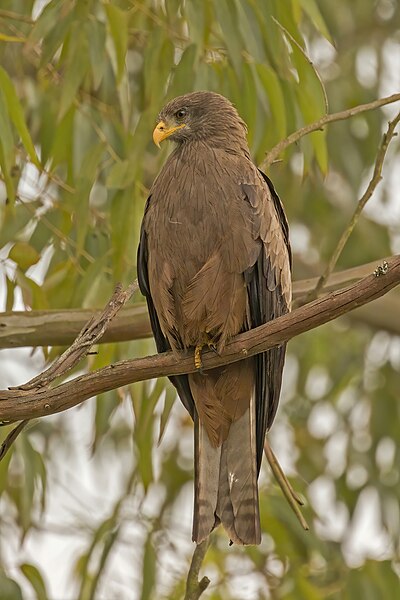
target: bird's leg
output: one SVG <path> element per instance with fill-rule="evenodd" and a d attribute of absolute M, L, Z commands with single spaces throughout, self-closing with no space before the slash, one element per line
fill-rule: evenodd
<path fill-rule="evenodd" d="M 194 360 L 196 368 L 201 374 L 203 370 L 203 366 L 201 354 L 204 347 L 206 346 L 215 353 L 218 353 L 216 344 L 208 331 L 204 332 L 202 341 L 196 345 L 194 355 Z"/>
<path fill-rule="evenodd" d="M 194 358 L 195 368 L 199 371 L 201 372 L 203 367 L 202 359 L 201 354 L 203 348 L 205 344 L 201 343 L 196 345 L 194 353 Z"/>

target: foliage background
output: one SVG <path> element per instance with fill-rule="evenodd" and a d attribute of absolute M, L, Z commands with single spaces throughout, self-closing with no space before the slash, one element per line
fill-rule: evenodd
<path fill-rule="evenodd" d="M 128 284 L 134 277 L 139 226 L 147 190 L 169 151 L 154 148 L 150 138 L 158 111 L 167 99 L 193 89 L 212 89 L 230 97 L 248 124 L 250 148 L 257 163 L 280 138 L 326 113 L 341 110 L 400 90 L 400 5 L 394 0 L 364 0 L 325 2 L 314 0 L 223 0 L 63 1 L 3 0 L 0 10 L 0 259 L 3 308 L 50 309 L 104 306 L 118 280 Z M 259 548 L 229 548 L 223 531 L 215 532 L 203 567 L 213 582 L 203 597 L 213 599 L 276 598 L 283 599 L 396 598 L 400 569 L 399 396 L 400 342 L 390 329 L 400 313 L 399 293 L 392 292 L 394 310 L 386 315 L 385 331 L 378 331 L 364 318 L 346 317 L 293 340 L 289 346 L 281 408 L 269 439 L 297 489 L 306 496 L 310 533 L 302 531 L 264 464 L 260 485 L 263 543 Z M 65 414 L 41 420 L 22 435 L 0 466 L 1 522 L 0 588 L 2 599 L 181 598 L 191 553 L 192 428 L 171 387 L 162 379 L 105 394 Z M 395 109 L 388 107 L 333 125 L 289 148 L 269 172 L 283 200 L 291 223 L 295 279 L 322 272 L 369 178 L 383 128 Z M 393 143 L 379 191 L 367 207 L 339 262 L 341 269 L 360 264 L 400 251 L 399 144 Z M 2 350 L 0 368 L 1 387 L 19 383 L 60 352 L 60 348 L 44 348 L 33 353 Z M 154 350 L 151 340 L 102 345 L 82 368 L 95 369 L 121 358 L 139 356 Z M 306 53 L 318 69 L 320 80 Z"/>

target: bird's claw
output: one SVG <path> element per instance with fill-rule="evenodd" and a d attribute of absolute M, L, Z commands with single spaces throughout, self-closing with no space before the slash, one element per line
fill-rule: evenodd
<path fill-rule="evenodd" d="M 209 342 L 208 344 L 208 348 L 213 352 L 216 354 L 218 354 L 217 345 L 213 342 Z"/>

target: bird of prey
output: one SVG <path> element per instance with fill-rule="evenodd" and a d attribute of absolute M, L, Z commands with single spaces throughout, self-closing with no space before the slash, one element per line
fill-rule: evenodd
<path fill-rule="evenodd" d="M 145 209 L 138 252 L 138 278 L 141 291 L 146 298 L 152 327 L 158 351 L 172 350 L 176 355 L 185 350 L 194 349 L 196 372 L 170 378 L 195 424 L 195 488 L 193 530 L 192 540 L 200 544 L 220 522 L 234 544 L 259 544 L 261 540 L 257 480 L 261 464 L 265 434 L 272 424 L 278 406 L 285 352 L 285 344 L 236 363 L 202 372 L 201 349 L 207 345 L 222 353 L 227 341 L 235 335 L 260 325 L 289 311 L 291 302 L 291 255 L 288 236 L 288 225 L 282 204 L 270 180 L 251 161 L 246 135 L 246 125 L 230 101 L 216 93 L 201 91 L 174 98 L 161 110 L 153 138 L 156 144 L 167 138 L 176 144 L 151 188 Z"/>

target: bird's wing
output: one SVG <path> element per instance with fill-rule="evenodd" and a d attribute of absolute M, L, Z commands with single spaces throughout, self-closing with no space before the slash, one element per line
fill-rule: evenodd
<path fill-rule="evenodd" d="M 153 303 L 150 287 L 148 273 L 148 251 L 146 230 L 144 225 L 145 221 L 143 219 L 140 235 L 140 239 L 137 256 L 137 273 L 140 292 L 145 296 L 147 303 L 151 326 L 158 352 L 162 353 L 171 349 L 170 345 L 167 339 L 164 335 L 160 326 L 158 316 Z M 194 417 L 194 401 L 190 389 L 187 375 L 174 376 L 169 378 L 177 390 L 183 404 L 193 419 Z M 151 195 L 147 201 L 145 209 L 145 216 L 151 199 Z"/>
<path fill-rule="evenodd" d="M 291 299 L 291 254 L 288 233 L 288 224 L 282 204 L 270 180 L 260 170 L 259 184 L 241 184 L 242 191 L 253 210 L 254 236 L 261 240 L 261 249 L 256 262 L 248 267 L 244 273 L 247 289 L 249 309 L 248 328 L 257 327 L 289 311 Z M 258 470 L 260 469 L 266 432 L 272 425 L 278 406 L 286 346 L 284 344 L 256 356 L 255 394 L 256 398 L 256 441 Z"/>

